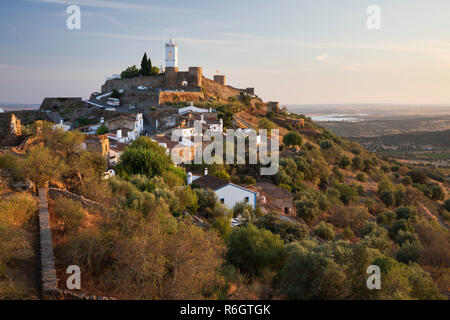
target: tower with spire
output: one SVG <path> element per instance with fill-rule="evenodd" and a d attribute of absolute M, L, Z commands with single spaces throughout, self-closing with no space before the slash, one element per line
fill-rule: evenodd
<path fill-rule="evenodd" d="M 167 44 L 166 42 L 166 58 L 165 60 L 166 64 L 166 68 L 178 68 L 178 47 L 173 38 L 172 36 Z"/>

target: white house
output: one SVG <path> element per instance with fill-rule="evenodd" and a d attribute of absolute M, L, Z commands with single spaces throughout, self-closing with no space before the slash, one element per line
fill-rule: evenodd
<path fill-rule="evenodd" d="M 178 113 L 181 115 L 191 112 L 200 113 L 211 113 L 213 112 L 212 108 L 208 109 L 199 108 L 194 106 L 192 101 L 190 105 L 190 106 L 178 109 Z"/>
<path fill-rule="evenodd" d="M 205 170 L 205 175 L 197 179 L 193 183 L 192 175 L 190 172 L 188 175 L 188 184 L 194 184 L 204 189 L 210 189 L 214 191 L 218 198 L 219 202 L 227 206 L 228 208 L 233 209 L 236 204 L 240 202 L 244 202 L 250 204 L 254 210 L 256 209 L 257 197 L 257 193 L 245 188 L 228 182 L 218 178 L 214 176 L 208 175 L 207 167 Z"/>

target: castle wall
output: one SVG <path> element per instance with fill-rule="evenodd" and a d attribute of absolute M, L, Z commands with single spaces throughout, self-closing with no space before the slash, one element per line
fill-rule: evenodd
<path fill-rule="evenodd" d="M 207 97 L 210 96 L 215 96 L 220 97 L 220 98 L 225 100 L 232 96 L 238 96 L 240 92 L 236 89 L 229 86 L 225 86 L 211 80 L 207 78 L 203 77 L 202 82 L 202 87 L 204 92 Z"/>
<path fill-rule="evenodd" d="M 204 98 L 204 94 L 201 92 L 160 92 L 159 95 L 159 105 L 166 104 L 164 103 L 171 102 L 182 102 L 199 101 Z"/>
<path fill-rule="evenodd" d="M 165 75 L 155 75 L 153 76 L 140 77 L 125 79 L 121 79 L 107 80 L 100 90 L 104 93 L 109 92 L 115 90 L 124 89 L 137 90 L 137 86 L 143 86 L 155 88 L 159 87 L 163 87 L 165 84 Z"/>
<path fill-rule="evenodd" d="M 226 84 L 225 75 L 214 75 L 214 82 L 216 82 L 222 85 L 225 85 Z"/>

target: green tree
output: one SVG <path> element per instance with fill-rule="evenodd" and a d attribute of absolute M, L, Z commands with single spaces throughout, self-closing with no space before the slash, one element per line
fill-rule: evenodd
<path fill-rule="evenodd" d="M 450 212 L 450 199 L 447 199 L 444 204 L 444 209 L 445 209 Z"/>
<path fill-rule="evenodd" d="M 142 76 L 150 76 L 151 74 L 151 62 L 149 58 L 147 57 L 147 53 L 144 53 L 144 55 L 141 62 L 141 69 L 140 71 Z"/>
<path fill-rule="evenodd" d="M 319 223 L 319 224 L 314 230 L 314 232 L 316 235 L 324 240 L 330 241 L 334 239 L 335 238 L 335 234 L 333 230 L 333 226 L 330 224 L 323 221 Z"/>
<path fill-rule="evenodd" d="M 40 188 L 45 186 L 52 179 L 56 180 L 60 178 L 62 173 L 67 169 L 59 158 L 53 156 L 49 149 L 45 147 L 37 146 L 31 148 L 20 164 L 20 171 L 22 175 L 33 183 L 34 191 L 35 193 Z"/>
<path fill-rule="evenodd" d="M 348 156 L 343 156 L 340 162 L 340 167 L 344 169 L 348 168 L 351 164 L 351 162 Z"/>
<path fill-rule="evenodd" d="M 183 172 L 178 172 L 167 155 L 164 149 L 147 137 L 141 137 L 136 140 L 124 151 L 116 168 L 116 172 L 120 175 L 126 177 L 138 174 L 143 174 L 150 178 L 156 175 L 160 176 L 169 170 L 181 175 Z"/>
<path fill-rule="evenodd" d="M 284 244 L 279 235 L 275 235 L 267 230 L 261 230 L 251 224 L 246 226 L 232 232 L 228 240 L 229 244 L 228 260 L 231 264 L 252 275 L 259 276 L 263 271 L 267 269 L 275 271 L 279 270 L 283 264 L 285 256 L 285 249 Z"/>
<path fill-rule="evenodd" d="M 140 71 L 136 66 L 136 65 L 131 66 L 133 67 L 128 67 L 126 70 L 122 71 L 121 76 L 122 79 L 133 78 L 137 77 L 140 75 Z"/>
<path fill-rule="evenodd" d="M 266 129 L 270 135 L 272 129 L 276 129 L 277 127 L 277 125 L 271 121 L 266 118 L 261 118 L 258 123 L 258 128 L 261 129 Z"/>
<path fill-rule="evenodd" d="M 355 156 L 352 160 L 352 167 L 354 170 L 358 170 L 360 171 L 364 169 L 364 163 L 361 157 L 357 156 Z"/>
<path fill-rule="evenodd" d="M 231 222 L 231 221 L 230 217 L 222 216 L 224 217 L 220 217 L 216 218 L 213 224 L 213 228 L 218 231 L 222 238 L 227 240 L 232 231 Z"/>
<path fill-rule="evenodd" d="M 294 131 L 291 131 L 283 137 L 283 143 L 287 146 L 301 146 L 303 142 L 303 139 L 301 135 Z"/>
<path fill-rule="evenodd" d="M 96 130 L 96 134 L 99 135 L 105 134 L 109 132 L 108 128 L 104 125 L 102 125 Z"/>
<path fill-rule="evenodd" d="M 279 274 L 279 281 L 277 285 L 281 292 L 287 296 L 287 298 L 296 300 L 305 299 L 345 299 L 350 293 L 349 280 L 345 272 L 345 267 L 333 260 L 330 249 L 328 245 L 320 245 L 315 241 L 306 240 L 299 242 L 294 242 L 287 246 L 287 252 L 288 256 L 286 262 Z"/>

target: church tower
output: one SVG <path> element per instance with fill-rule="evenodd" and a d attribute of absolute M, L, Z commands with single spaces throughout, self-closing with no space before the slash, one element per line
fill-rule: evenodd
<path fill-rule="evenodd" d="M 172 36 L 170 40 L 166 45 L 166 57 L 165 62 L 166 60 L 166 68 L 178 68 L 178 47 L 174 40 Z"/>

